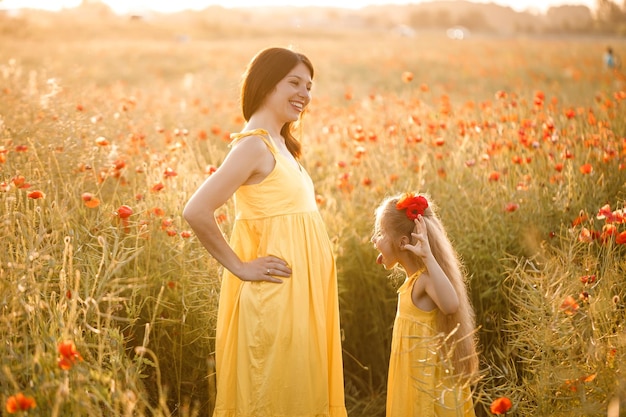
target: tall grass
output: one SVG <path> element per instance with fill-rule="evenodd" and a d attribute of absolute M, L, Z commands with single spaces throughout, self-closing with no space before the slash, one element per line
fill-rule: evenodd
<path fill-rule="evenodd" d="M 248 59 L 262 46 L 291 44 L 309 55 L 316 66 L 314 99 L 304 122 L 305 163 L 314 180 L 320 208 L 337 254 L 347 405 L 351 416 L 383 416 L 391 326 L 395 312 L 397 280 L 374 264 L 375 253 L 370 241 L 375 206 L 386 195 L 409 190 L 427 191 L 436 201 L 441 217 L 470 274 L 471 299 L 478 317 L 482 377 L 474 389 L 478 415 L 487 415 L 490 402 L 501 395 L 512 398 L 514 415 L 604 415 L 624 397 L 623 310 L 624 246 L 615 239 L 626 227 L 617 221 L 612 235 L 596 215 L 608 203 L 612 211 L 624 208 L 626 175 L 626 88 L 623 74 L 606 72 L 599 63 L 605 40 L 472 39 L 458 43 L 443 38 L 411 39 L 362 32 L 331 38 L 329 33 L 271 33 L 260 27 L 254 38 L 240 39 L 222 28 L 223 40 L 207 37 L 176 43 L 172 27 L 154 23 L 148 32 L 116 22 L 116 34 L 89 32 L 82 44 L 30 24 L 27 34 L 0 41 L 0 267 L 2 359 L 0 401 L 22 391 L 38 403 L 31 415 L 210 415 L 215 394 L 213 352 L 220 268 L 193 237 L 181 217 L 182 208 L 193 191 L 226 156 L 228 133 L 241 128 L 237 98 L 239 76 Z M 77 346 L 68 370 L 58 365 L 68 340 Z M 217 214 L 226 235 L 233 224 L 230 202 Z M 60 37 L 53 43 L 40 43 L 41 33 Z M 579 308 L 561 307 L 569 295 Z M 581 241 L 584 226 L 594 239 Z M 585 275 L 596 275 L 594 283 L 580 281 Z"/>

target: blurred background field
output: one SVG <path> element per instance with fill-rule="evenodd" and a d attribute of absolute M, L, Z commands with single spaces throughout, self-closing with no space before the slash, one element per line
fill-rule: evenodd
<path fill-rule="evenodd" d="M 463 40 L 449 38 L 439 27 L 411 32 L 395 30 L 411 21 L 381 20 L 365 25 L 315 25 L 297 20 L 298 14 L 247 14 L 216 8 L 172 15 L 118 16 L 96 4 L 55 14 L 35 11 L 0 16 L 0 330 L 1 338 L 0 398 L 4 409 L 19 392 L 37 403 L 28 415 L 182 415 L 210 415 L 214 393 L 213 342 L 220 269 L 194 238 L 181 216 L 183 206 L 196 187 L 218 166 L 228 150 L 228 135 L 243 127 L 237 100 L 240 75 L 252 55 L 266 46 L 290 46 L 308 55 L 316 68 L 312 102 L 303 123 L 304 163 L 315 181 L 318 202 L 337 254 L 347 404 L 350 417 L 383 416 L 387 366 L 398 279 L 377 267 L 371 237 L 374 207 L 386 195 L 411 190 L 429 192 L 467 268 L 481 351 L 481 377 L 475 388 L 477 415 L 490 415 L 490 402 L 502 396 L 512 399 L 511 416 L 618 416 L 626 410 L 624 292 L 626 227 L 623 217 L 626 176 L 626 70 L 605 68 L 601 57 L 607 46 L 626 57 L 626 41 L 616 32 L 601 31 L 593 20 L 585 33 L 556 33 L 543 29 L 514 33 L 474 30 Z M 230 202 L 217 215 L 227 235 L 233 221 Z"/>

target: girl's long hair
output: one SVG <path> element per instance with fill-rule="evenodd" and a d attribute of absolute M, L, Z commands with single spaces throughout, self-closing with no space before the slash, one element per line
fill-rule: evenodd
<path fill-rule="evenodd" d="M 312 79 L 314 75 L 313 66 L 309 59 L 304 55 L 285 48 L 273 47 L 261 51 L 252 59 L 243 75 L 243 80 L 240 95 L 243 116 L 246 121 L 259 109 L 267 96 L 286 75 L 299 63 L 303 63 L 309 70 Z M 287 122 L 281 129 L 281 134 L 285 139 L 287 148 L 294 157 L 299 158 L 301 154 L 301 144 L 294 136 L 292 130 L 292 122 Z"/>
<path fill-rule="evenodd" d="M 466 285 L 467 275 L 463 265 L 457 253 L 454 249 L 439 218 L 435 214 L 432 202 L 426 195 L 422 194 L 429 201 L 429 206 L 425 211 L 423 216 L 427 229 L 429 244 L 434 257 L 449 279 L 459 298 L 459 309 L 451 315 L 437 314 L 437 331 L 442 335 L 444 340 L 443 344 L 444 354 L 449 357 L 454 369 L 454 374 L 464 378 L 473 379 L 478 373 L 478 361 L 475 331 L 475 314 L 469 299 Z M 406 210 L 399 210 L 395 207 L 401 196 L 386 198 L 377 210 L 377 217 L 387 233 L 395 234 L 397 238 L 405 235 L 414 243 L 411 234 L 414 230 L 416 224 L 406 216 Z"/>

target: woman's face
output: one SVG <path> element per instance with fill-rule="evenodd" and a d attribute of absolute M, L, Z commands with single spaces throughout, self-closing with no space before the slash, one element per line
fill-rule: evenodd
<path fill-rule="evenodd" d="M 266 97 L 265 106 L 275 113 L 284 123 L 296 121 L 309 103 L 311 98 L 310 92 L 312 85 L 311 75 L 306 65 L 300 62 L 279 82 L 271 93 Z"/>

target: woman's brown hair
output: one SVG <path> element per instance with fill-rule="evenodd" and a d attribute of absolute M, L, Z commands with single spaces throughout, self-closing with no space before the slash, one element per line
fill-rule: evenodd
<path fill-rule="evenodd" d="M 303 63 L 309 70 L 313 79 L 314 70 L 310 60 L 304 55 L 285 48 L 272 47 L 260 51 L 250 62 L 244 74 L 240 97 L 244 120 L 248 121 L 263 103 L 266 97 L 275 87 L 297 64 Z M 299 158 L 301 154 L 301 144 L 294 136 L 292 132 L 292 122 L 287 122 L 281 129 L 281 134 L 285 139 L 287 148 L 294 157 Z"/>

